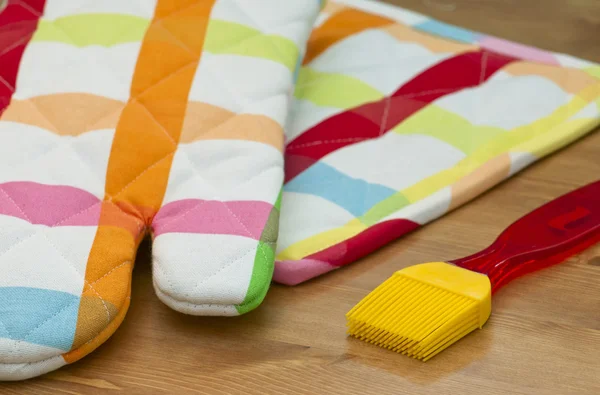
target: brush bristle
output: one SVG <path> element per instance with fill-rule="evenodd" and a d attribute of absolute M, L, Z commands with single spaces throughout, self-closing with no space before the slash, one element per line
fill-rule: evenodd
<path fill-rule="evenodd" d="M 422 280 L 406 275 L 401 271 L 396 273 L 367 296 L 347 314 L 348 333 L 355 338 L 425 361 L 431 358 L 451 345 L 461 338 L 482 325 L 481 319 L 482 305 L 486 300 L 457 292 L 451 287 L 441 287 L 438 281 L 430 281 L 426 278 Z M 424 277 L 431 277 L 429 273 Z"/>

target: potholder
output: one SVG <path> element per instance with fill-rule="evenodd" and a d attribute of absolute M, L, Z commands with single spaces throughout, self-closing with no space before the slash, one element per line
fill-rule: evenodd
<path fill-rule="evenodd" d="M 285 181 L 274 280 L 287 284 L 297 284 L 352 262 L 406 233 L 459 206 L 535 161 L 589 132 L 600 122 L 600 66 L 563 54 L 549 52 L 452 26 L 400 8 L 365 0 L 339 0 L 330 2 L 321 14 L 312 33 L 296 89 L 293 110 L 286 128 Z"/>
<path fill-rule="evenodd" d="M 320 7 L 317 0 L 152 0 L 134 1 L 112 0 L 11 0 L 0 16 L 0 97 L 3 110 L 0 128 L 0 379 L 13 380 L 36 376 L 82 358 L 106 340 L 121 323 L 129 305 L 132 266 L 139 243 L 146 233 L 153 234 L 153 284 L 160 299 L 172 308 L 189 314 L 236 315 L 249 311 L 261 302 L 271 282 L 283 172 L 283 127 L 291 100 L 294 80 L 307 39 Z"/>

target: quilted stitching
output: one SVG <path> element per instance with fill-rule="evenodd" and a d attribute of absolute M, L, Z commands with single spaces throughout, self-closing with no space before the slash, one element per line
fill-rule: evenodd
<path fill-rule="evenodd" d="M 236 216 L 227 202 L 221 200 L 221 196 L 231 192 L 218 189 L 207 180 L 203 178 L 201 173 L 197 170 L 194 163 L 188 156 L 187 151 L 179 151 L 178 155 L 184 158 L 189 175 L 187 179 L 178 181 L 180 186 L 196 179 L 202 179 L 200 184 L 215 192 L 211 193 L 211 201 L 217 200 L 227 211 L 248 236 L 252 237 L 251 233 L 241 220 Z M 230 96 L 241 113 L 251 106 L 270 99 L 271 95 L 265 93 L 264 97 L 253 96 L 250 101 L 240 93 L 226 75 L 217 69 L 204 69 L 204 73 L 212 73 L 212 81 L 220 85 Z M 218 265 L 215 271 L 205 275 L 192 287 L 186 288 L 184 294 L 170 296 L 178 302 L 189 303 L 185 301 L 201 286 L 247 257 L 257 249 L 256 245 L 244 250 L 237 251 L 232 259 L 222 265 Z M 173 284 L 173 280 L 168 270 L 163 263 L 162 259 L 155 255 L 154 260 L 154 265 L 157 271 L 162 274 L 168 288 L 177 288 Z M 183 213 L 167 221 L 162 227 L 186 217 L 192 212 L 200 209 L 208 201 L 201 201 Z M 235 2 L 239 10 L 251 20 L 253 25 L 257 27 L 262 32 L 269 32 L 269 29 L 254 19 L 239 3 Z M 260 177 L 263 173 L 271 169 L 265 168 L 243 183 L 250 183 L 256 178 Z M 274 41 L 270 41 L 275 51 L 284 56 Z M 213 130 L 220 125 L 230 121 L 234 116 L 221 121 Z M 259 247 L 260 253 L 264 259 L 269 260 L 263 250 Z M 158 290 L 164 294 L 166 290 L 158 286 Z M 211 303 L 195 305 L 197 306 L 207 305 L 211 307 Z M 236 43 L 231 47 L 240 45 Z M 252 39 L 248 36 L 247 40 Z M 205 133 L 210 133 L 210 130 Z"/>
<path fill-rule="evenodd" d="M 465 89 L 479 86 L 483 84 L 485 78 L 487 65 L 489 55 L 487 52 L 483 54 L 479 68 L 479 82 L 475 85 L 466 85 L 457 89 L 433 89 L 425 90 L 414 93 L 389 96 L 385 99 L 385 106 L 379 125 L 379 132 L 377 137 L 363 137 L 349 138 L 326 140 L 321 140 L 319 135 L 314 136 L 315 140 L 298 144 L 294 141 L 290 142 L 286 148 L 286 153 L 290 154 L 300 149 L 308 147 L 313 147 L 321 145 L 347 143 L 356 143 L 373 139 L 378 139 L 395 126 L 395 124 L 387 125 L 391 100 L 401 98 L 416 98 L 433 94 L 437 95 L 456 92 Z M 369 179 L 376 174 L 388 174 L 393 178 L 394 169 L 387 166 L 382 167 L 378 166 L 370 172 L 370 176 L 365 177 Z M 317 180 L 310 180 L 301 184 L 305 186 L 318 183 L 321 187 L 326 183 L 332 182 L 333 180 L 321 177 Z M 362 202 L 361 206 L 365 205 L 371 184 L 367 184 L 368 189 L 364 192 L 365 201 Z M 288 157 L 288 161 L 293 161 L 293 158 Z M 289 173 L 287 182 L 290 182 Z M 429 160 L 435 159 L 430 157 Z"/>
<path fill-rule="evenodd" d="M 277 240 L 272 238 L 276 231 L 272 231 L 264 240 L 262 233 L 258 240 L 256 234 L 247 225 L 245 219 L 236 214 L 235 202 L 224 198 L 229 197 L 243 196 L 242 188 L 252 185 L 259 185 L 264 175 L 279 169 L 277 173 L 281 176 L 281 155 L 273 150 L 273 156 L 252 164 L 258 167 L 251 175 L 238 184 L 227 187 L 220 186 L 217 180 L 211 177 L 210 169 L 200 168 L 186 149 L 178 148 L 180 143 L 170 134 L 167 125 L 162 122 L 144 100 L 144 95 L 174 76 L 185 72 L 196 66 L 193 60 L 188 62 L 184 62 L 175 70 L 147 87 L 142 92 L 138 92 L 135 97 L 128 99 L 133 103 L 137 103 L 144 112 L 144 116 L 151 120 L 157 132 L 166 137 L 164 143 L 169 145 L 165 154 L 146 164 L 145 168 L 125 182 L 116 192 L 108 193 L 104 196 L 96 196 L 101 200 L 81 210 L 77 213 L 68 215 L 56 222 L 48 225 L 49 229 L 67 223 L 72 219 L 86 213 L 92 213 L 100 206 L 111 206 L 122 220 L 131 222 L 135 224 L 135 239 L 146 232 L 148 226 L 151 230 L 156 224 L 166 229 L 168 225 L 178 224 L 190 219 L 192 214 L 198 213 L 210 203 L 217 201 L 218 206 L 223 207 L 230 218 L 242 231 L 243 237 L 247 237 L 253 244 L 247 248 L 242 248 L 231 245 L 222 248 L 229 248 L 226 260 L 217 264 L 215 270 L 193 279 L 193 284 L 181 289 L 175 276 L 183 268 L 173 267 L 172 256 L 168 255 L 169 247 L 166 243 L 166 260 L 163 255 L 154 257 L 155 280 L 159 277 L 166 282 L 166 288 L 155 281 L 155 288 L 159 297 L 165 301 L 174 301 L 173 307 L 187 311 L 195 310 L 207 313 L 211 311 L 221 314 L 228 314 L 227 304 L 201 303 L 201 298 L 207 296 L 197 292 L 220 277 L 232 267 L 241 267 L 244 260 L 254 251 L 262 256 L 262 261 L 267 262 L 271 259 L 262 247 L 263 243 L 273 249 Z M 456 88 L 438 88 L 434 86 L 432 89 L 422 89 L 417 92 L 402 92 L 392 98 L 388 96 L 382 100 L 383 106 L 377 117 L 367 113 L 356 113 L 360 117 L 369 122 L 379 122 L 373 137 L 353 136 L 343 135 L 332 138 L 325 138 L 319 136 L 299 142 L 293 141 L 287 147 L 287 153 L 306 152 L 325 146 L 331 146 L 335 148 L 317 161 L 333 168 L 349 166 L 339 161 L 339 154 L 351 147 L 360 147 L 362 143 L 369 141 L 377 142 L 401 134 L 394 130 L 397 124 L 393 121 L 396 116 L 392 110 L 393 99 L 412 100 L 416 102 L 428 102 L 423 110 L 433 107 L 437 102 L 429 103 L 428 101 L 431 96 L 437 97 L 456 92 Z M 387 198 L 391 201 L 380 201 L 387 206 L 382 209 L 385 214 L 372 212 L 381 204 L 371 207 L 371 192 L 377 184 L 369 181 L 376 176 L 387 175 L 382 178 L 390 178 L 394 173 L 389 170 L 376 170 L 365 171 L 359 175 L 349 172 L 350 177 L 355 176 L 354 180 L 364 182 L 364 189 L 362 194 L 356 194 L 363 201 L 359 206 L 364 211 L 367 207 L 372 209 L 350 224 L 358 229 L 375 230 L 383 221 L 396 220 L 403 220 L 404 229 L 412 228 L 406 225 L 406 216 L 401 209 L 405 208 L 412 211 L 417 218 L 432 216 L 423 211 L 440 211 L 439 207 L 419 206 L 415 209 L 415 204 L 425 201 L 431 202 L 431 197 L 435 197 L 438 205 L 441 200 L 442 204 L 449 204 L 447 196 L 434 193 L 436 189 L 429 186 L 423 189 L 410 187 L 402 190 L 395 190 L 395 194 Z M 178 182 L 167 185 L 170 192 L 174 194 L 185 191 L 189 192 L 188 187 L 196 184 L 207 190 L 198 191 L 200 195 L 191 197 L 198 201 L 190 207 L 176 212 L 173 216 L 162 219 L 160 224 L 155 223 L 154 213 L 148 214 L 144 207 L 138 207 L 133 204 L 124 204 L 123 199 L 131 190 L 135 190 L 148 174 L 161 167 L 167 162 L 178 159 L 179 170 L 184 176 L 178 178 Z M 89 334 L 90 338 L 80 347 L 86 346 L 94 342 L 106 332 L 111 330 L 110 325 L 115 318 L 114 314 L 110 312 L 110 304 L 97 289 L 106 281 L 110 281 L 114 277 L 120 274 L 119 269 L 132 264 L 130 260 L 115 260 L 100 273 L 96 273 L 92 281 L 87 279 L 85 275 L 71 259 L 69 253 L 50 238 L 46 232 L 32 226 L 31 230 L 4 251 L 0 251 L 0 260 L 10 252 L 18 248 L 24 248 L 28 240 L 40 236 L 52 251 L 56 252 L 60 260 L 54 263 L 63 267 L 74 277 L 84 285 L 84 292 L 89 289 L 101 301 L 106 318 L 106 326 L 100 329 L 99 333 Z M 213 69 L 203 69 L 200 73 L 209 74 L 219 84 L 222 90 L 228 93 L 229 104 L 236 107 L 234 111 L 203 132 L 208 136 L 221 126 L 238 119 L 244 119 L 242 115 L 255 112 L 257 108 L 268 107 L 272 105 L 271 100 L 275 97 L 285 102 L 283 108 L 287 109 L 290 103 L 289 90 L 282 86 L 278 89 L 253 92 L 246 97 L 225 70 Z M 25 167 L 34 160 L 51 156 L 55 152 L 63 148 L 67 152 L 72 153 L 78 164 L 82 164 L 92 175 L 91 177 L 98 190 L 103 192 L 105 182 L 94 168 L 94 164 L 89 161 L 81 147 L 76 146 L 77 137 L 48 142 L 39 152 L 34 152 L 34 157 L 11 163 L 12 168 L 17 169 Z M 272 23 L 266 23 L 256 16 L 250 9 L 246 8 L 248 4 L 235 0 L 217 0 L 221 1 L 229 1 L 236 6 L 239 16 L 247 19 L 249 23 L 255 26 L 261 35 L 276 34 L 286 28 L 300 36 L 297 28 L 308 27 L 309 13 L 294 15 L 293 19 L 276 20 Z M 324 262 L 328 264 L 339 264 L 337 260 L 347 257 L 356 257 L 356 252 L 351 249 L 356 247 L 352 242 L 352 237 L 341 237 L 340 243 L 318 251 L 308 258 L 314 258 L 316 262 Z M 7 352 L 8 356 L 20 353 L 19 346 L 31 340 L 36 332 L 43 331 L 46 324 L 50 321 L 60 318 L 62 314 L 73 306 L 75 302 L 55 305 L 53 314 L 31 326 L 21 339 L 14 343 L 12 349 Z M 17 372 L 26 372 L 21 374 L 37 374 L 39 369 L 36 364 L 40 362 L 46 363 L 46 359 L 24 363 L 10 363 L 0 364 L 0 376 L 17 377 Z M 161 17 L 162 31 L 167 35 L 192 57 L 196 55 L 194 49 L 185 43 L 162 22 L 173 16 L 183 12 L 197 3 L 189 2 L 186 7 L 181 8 Z M 303 179 L 303 183 L 298 183 L 294 186 L 300 190 L 310 187 L 318 192 L 319 188 L 323 190 L 331 189 L 339 181 L 334 178 L 317 177 L 313 179 Z M 459 90 L 487 85 L 486 79 L 488 72 L 490 52 L 484 52 L 478 67 L 478 82 L 460 87 Z M 10 202 L 11 208 L 27 221 L 33 223 L 30 213 L 19 205 L 0 183 L 0 198 Z M 113 85 L 122 85 L 127 83 L 120 77 L 118 72 L 100 58 L 94 60 L 106 71 L 104 78 L 110 78 Z M 466 174 L 480 163 L 467 161 L 458 162 L 453 171 Z M 211 56 L 218 57 L 232 49 L 252 40 L 255 36 L 243 37 L 240 41 L 231 44 L 229 48 L 223 48 L 219 53 Z M 276 40 L 267 40 L 268 44 L 281 60 L 285 60 L 286 54 L 284 50 L 279 47 Z M 33 101 L 29 101 L 40 115 L 48 124 L 52 125 L 51 117 Z M 247 296 L 242 304 L 254 305 L 261 296 L 260 292 Z M 360 67 L 341 65 L 337 71 L 343 73 L 352 73 L 361 69 Z M 513 144 L 508 148 L 513 149 L 514 143 L 527 144 L 527 140 L 521 141 L 505 140 L 497 139 L 492 143 Z M 85 11 L 87 6 L 96 3 L 92 1 L 81 4 L 68 12 L 73 13 Z M 560 114 L 564 120 L 556 125 L 541 124 L 541 126 L 551 126 L 555 129 L 571 118 L 572 112 L 565 114 Z M 0 315 L 0 335 L 4 332 L 11 336 L 10 329 Z M 287 277 L 279 276 L 276 280 L 289 283 L 299 280 L 293 276 Z M 6 79 L 0 78 L 0 82 L 10 91 L 14 91 L 12 84 Z M 26 3 L 14 1 L 10 4 L 20 4 L 24 7 L 28 7 L 33 14 L 40 13 Z M 320 81 L 316 80 L 309 84 L 302 85 L 303 89 L 311 88 L 311 83 L 318 89 Z M 260 129 L 263 121 L 258 118 L 252 118 L 252 122 Z M 123 306 L 116 306 L 119 311 L 128 303 L 128 295 L 123 301 Z M 225 165 L 218 157 L 212 161 L 220 166 Z M 274 205 L 276 197 L 274 193 L 267 203 Z M 288 262 L 280 263 L 280 267 L 295 267 Z M 531 130 L 522 135 L 531 134 L 530 140 L 537 136 Z M 54 24 L 56 28 L 62 30 L 67 38 L 69 33 L 60 28 L 60 24 Z M 423 21 L 413 15 L 404 19 Z M 291 73 L 288 81 L 278 83 L 291 85 L 292 77 Z M 0 53 L 0 58 L 10 52 L 10 48 Z M 241 155 L 246 155 L 253 150 L 241 151 Z M 268 281 L 259 285 L 259 287 L 268 287 Z M 301 259 L 296 263 L 302 268 L 304 264 Z M 566 79 L 573 76 L 563 71 Z M 292 230 L 283 228 L 283 231 L 293 234 Z M 320 212 L 317 210 L 310 213 L 320 216 Z M 107 118 L 112 115 L 108 113 L 100 118 Z M 209 144 L 196 141 L 190 144 Z M 19 42 L 28 39 L 26 34 Z M 304 52 L 304 48 L 297 48 L 300 53 Z M 478 120 L 478 122 L 491 121 L 490 119 Z M 163 236 L 158 234 L 157 239 L 162 240 Z M 65 62 L 65 69 L 68 70 L 69 64 Z M 564 85 L 569 85 L 569 81 L 563 81 Z M 137 3 L 142 13 L 141 3 Z M 75 41 L 70 37 L 71 45 Z M 302 42 L 302 38 L 298 37 L 298 42 Z M 271 183 L 276 183 L 276 176 Z M 253 262 L 254 267 L 260 264 Z M 395 16 L 400 13 L 395 10 Z M 426 24 L 420 24 L 422 29 Z M 156 25 L 160 24 L 157 18 Z M 573 133 L 571 130 L 564 133 Z M 592 123 L 588 122 L 586 128 Z M 308 256 L 303 254 L 301 258 Z M 56 130 L 57 125 L 53 125 Z M 315 275 L 314 270 L 311 275 Z"/>
<path fill-rule="evenodd" d="M 141 236 L 145 231 L 144 219 L 146 215 L 133 206 L 125 206 L 116 203 L 147 174 L 165 162 L 172 159 L 177 150 L 178 144 L 162 123 L 157 119 L 152 110 L 147 107 L 144 100 L 137 100 L 173 75 L 183 72 L 194 65 L 194 61 L 184 64 L 175 71 L 155 82 L 133 98 L 130 98 L 130 102 L 137 102 L 145 112 L 145 116 L 150 118 L 171 145 L 165 154 L 147 165 L 144 169 L 129 180 L 115 193 L 107 193 L 103 201 L 99 201 L 75 214 L 68 216 L 53 224 L 49 224 L 50 228 L 61 225 L 87 211 L 95 211 L 98 206 L 106 204 L 111 205 L 124 219 L 134 221 L 137 227 L 137 234 Z M 96 289 L 96 284 L 104 282 L 119 272 L 119 268 L 131 264 L 131 261 L 115 261 L 101 273 L 97 274 L 92 282 L 87 280 L 85 274 L 80 272 L 76 267 L 54 242 L 49 239 L 41 232 L 44 239 L 49 245 L 61 257 L 62 263 L 54 262 L 56 264 L 71 268 L 73 277 L 77 277 L 83 283 L 85 288 L 94 293 L 103 304 L 108 326 L 113 317 L 104 298 Z M 40 152 L 35 153 L 35 158 L 48 157 L 54 152 L 60 149 L 65 149 L 72 153 L 78 162 L 89 169 L 93 175 L 91 179 L 99 177 L 75 145 L 78 137 L 67 139 L 63 138 L 48 142 Z M 242 111 L 264 101 L 268 101 L 273 96 L 266 92 L 262 98 L 256 97 L 250 97 L 246 98 L 237 94 L 235 88 L 231 88 L 231 94 L 237 101 Z M 8 372 L 15 375 L 19 372 L 26 372 L 31 368 L 34 372 L 40 362 L 46 363 L 44 359 L 39 361 L 31 361 L 25 364 L 5 364 L 4 368 L 0 368 L 0 375 L 6 376 Z M 34 332 L 45 326 L 46 322 L 60 316 L 62 312 L 70 308 L 75 303 L 80 303 L 77 301 L 63 306 L 50 317 L 34 326 L 28 333 L 20 337 L 24 339 L 14 343 L 14 347 L 11 354 L 25 341 L 30 340 L 30 335 Z M 249 237 L 253 237 L 252 233 L 244 223 L 235 213 L 227 202 L 223 200 L 221 204 Z M 60 131 L 59 125 L 54 124 L 44 109 L 38 106 L 34 101 L 28 100 L 40 117 L 49 125 Z M 96 59 L 96 63 L 106 71 L 105 77 L 115 78 L 110 84 L 124 83 L 102 59 Z M 187 166 L 192 173 L 192 178 L 203 177 L 185 151 L 179 151 L 179 156 L 187 160 Z M 4 189 L 0 189 L 1 193 L 8 199 L 25 220 L 32 222 L 31 218 L 12 198 Z M 167 27 L 163 25 L 163 30 L 184 49 L 191 55 L 194 55 L 194 50 L 176 37 Z M 195 289 L 200 287 L 228 267 L 224 265 L 214 274 L 198 279 Z M 251 14 L 244 11 L 244 6 L 236 2 L 239 9 L 262 31 L 267 32 L 265 28 L 254 19 Z M 279 27 L 293 26 L 300 24 L 309 25 L 308 20 L 302 21 L 295 19 L 290 21 L 286 21 L 278 24 Z M 251 183 L 274 167 L 268 167 L 254 174 L 244 182 Z M 15 168 L 28 165 L 32 162 L 33 158 L 24 158 L 20 163 L 11 163 Z M 184 13 L 185 9 L 179 9 L 161 17 L 157 24 L 180 12 Z M 61 28 L 59 24 L 54 24 L 57 29 L 61 30 L 71 43 L 75 44 L 73 38 L 69 36 L 69 32 Z M 180 218 L 184 218 L 191 211 L 198 208 L 201 204 L 170 220 L 175 222 Z M 284 56 L 274 40 L 269 43 L 273 45 L 273 50 L 283 57 Z M 69 13 L 78 13 L 86 10 L 86 4 L 81 4 L 78 10 L 69 10 Z M 103 190 L 104 180 L 97 179 L 98 190 Z M 249 254 L 257 248 L 252 248 L 247 251 L 239 251 L 242 257 Z M 155 261 L 155 266 L 159 271 L 163 270 L 161 261 Z M 259 247 L 260 253 L 266 262 L 269 259 L 263 250 Z M 84 345 L 91 343 L 99 334 L 91 334 L 91 338 Z M 236 115 L 224 119 L 221 124 L 231 121 Z M 39 230 L 34 229 L 29 238 L 35 237 Z M 296 18 L 306 18 L 310 15 L 306 12 Z M 227 77 L 221 74 L 217 78 L 222 82 Z M 111 112 L 99 117 L 106 118 L 111 117 Z M 20 243 L 25 243 L 22 239 L 19 244 L 14 245 L 8 249 L 17 248 Z M 243 45 L 243 41 L 234 43 L 230 46 Z M 272 245 L 273 241 L 265 240 L 266 245 Z M 0 321 L 5 332 L 9 333 L 4 324 Z M 212 186 L 219 196 L 219 188 Z M 188 4 L 188 8 L 194 6 L 196 2 Z M 203 184 L 209 184 L 208 180 L 204 180 Z M 67 63 L 64 68 L 68 70 L 69 64 Z M 229 265 L 234 265 L 236 260 L 229 263 Z M 277 32 L 277 27 L 270 26 Z M 260 123 L 259 119 L 252 120 Z M 116 306 L 119 310 L 123 306 Z M 128 297 L 123 302 L 127 303 Z M 291 76 L 288 83 L 291 84 Z M 289 88 L 284 90 L 289 92 Z"/>
<path fill-rule="evenodd" d="M 439 97 L 403 120 L 390 122 L 390 97 L 383 99 L 379 113 L 365 111 L 370 104 L 365 95 L 364 108 L 340 108 L 337 114 L 345 112 L 366 123 L 373 122 L 373 136 L 357 128 L 355 136 L 348 133 L 349 125 L 335 124 L 330 117 L 313 125 L 320 130 L 292 130 L 293 138 L 286 146 L 286 182 L 284 198 L 290 197 L 282 215 L 281 232 L 285 242 L 279 246 L 274 280 L 288 284 L 295 284 L 351 262 L 399 236 L 389 228 L 410 229 L 425 223 L 418 218 L 433 219 L 467 198 L 459 194 L 460 182 L 469 182 L 469 173 L 482 166 L 481 161 L 488 155 L 511 152 L 512 157 L 506 156 L 512 174 L 536 158 L 525 160 L 518 147 L 532 147 L 532 141 L 549 144 L 538 137 L 543 129 L 551 136 L 581 108 L 580 104 L 574 105 L 568 91 L 578 84 L 572 81 L 577 72 L 557 64 L 552 58 L 563 59 L 562 55 L 545 53 L 525 47 L 510 47 L 499 40 L 487 40 L 486 36 L 465 31 L 460 36 L 462 41 L 472 46 L 462 51 L 485 50 L 479 66 L 476 83 L 450 89 L 432 84 L 429 89 L 397 95 L 399 99 L 415 99 L 428 102 L 431 95 Z M 401 15 L 404 11 L 383 5 L 370 7 L 369 3 L 356 0 L 339 0 L 332 15 L 326 16 L 312 39 L 317 46 L 322 39 L 332 45 L 311 58 L 304 69 L 326 73 L 320 78 L 327 79 L 334 75 L 350 76 L 369 86 L 360 76 L 386 67 L 386 63 L 345 60 L 332 54 L 341 53 L 341 48 L 368 56 L 368 49 L 346 43 L 368 43 L 354 38 L 362 34 L 371 35 L 377 30 L 406 41 L 415 41 L 423 31 L 428 33 L 417 45 L 433 47 L 435 22 L 418 15 Z M 373 204 L 372 198 L 367 202 L 373 188 L 392 188 L 393 180 L 402 177 L 410 170 L 393 166 L 382 144 L 390 144 L 393 136 L 410 136 L 415 133 L 435 138 L 446 144 L 453 144 L 454 129 L 442 130 L 446 120 L 440 119 L 436 130 L 419 129 L 435 124 L 431 108 L 438 108 L 441 101 L 455 102 L 470 91 L 483 92 L 471 105 L 471 115 L 487 114 L 476 118 L 464 118 L 475 131 L 483 125 L 494 125 L 510 118 L 517 128 L 513 130 L 506 129 L 485 143 L 470 142 L 465 157 L 446 170 L 422 179 Z M 503 67 L 487 82 L 490 54 L 516 54 L 535 66 L 543 61 L 555 68 L 551 77 L 548 70 L 539 68 L 539 76 L 548 83 L 561 85 L 564 98 L 556 102 L 554 112 L 543 116 L 530 125 L 523 123 L 528 117 L 500 111 L 509 92 L 500 93 L 493 101 L 484 94 L 508 78 L 521 83 L 514 89 L 527 89 L 527 74 L 537 75 L 536 71 L 505 77 Z M 340 227 L 333 219 L 328 226 L 320 219 L 327 211 L 346 210 L 345 201 L 332 192 L 335 188 L 346 188 L 353 188 L 354 200 L 363 199 L 356 207 L 367 207 L 364 214 Z M 305 113 L 323 105 L 315 99 L 322 80 L 316 79 L 297 88 L 296 103 L 301 110 L 291 115 L 301 120 Z M 553 149 L 569 140 L 569 133 L 580 134 L 592 129 L 600 115 L 586 122 L 563 129 L 562 142 L 553 139 Z M 356 28 L 362 23 L 355 13 L 344 13 L 339 9 L 340 4 L 366 11 L 372 8 L 373 13 L 390 20 L 386 22 L 365 19 L 365 28 Z M 579 71 L 578 80 L 588 79 L 587 88 L 574 93 L 593 101 L 595 83 Z M 301 224 L 285 218 L 292 210 L 316 213 Z M 424 167 L 427 149 L 415 153 L 413 159 L 416 166 Z M 338 18 L 335 26 L 344 26 L 336 30 L 325 31 L 329 18 Z M 442 46 L 458 48 L 455 44 L 440 44 L 436 44 L 438 52 Z M 366 147 L 376 147 L 381 151 L 375 156 Z M 448 39 L 438 34 L 438 38 L 450 43 L 455 39 Z M 298 227 L 312 229 L 310 235 Z M 532 109 L 536 104 L 534 100 L 527 102 Z M 447 25 L 444 31 L 457 33 Z M 440 107 L 446 111 L 453 113 L 453 108 Z M 305 200 L 291 195 L 308 196 Z M 308 199 L 313 195 L 321 200 Z M 395 58 L 391 50 L 389 60 Z M 482 192 L 472 188 L 473 194 Z M 384 180 L 383 185 L 373 180 Z M 536 147 L 536 153 L 545 150 Z M 344 29 L 352 32 L 345 36 Z"/>

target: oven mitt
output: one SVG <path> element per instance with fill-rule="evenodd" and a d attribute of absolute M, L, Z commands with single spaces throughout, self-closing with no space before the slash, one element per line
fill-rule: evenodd
<path fill-rule="evenodd" d="M 132 268 L 139 243 L 146 233 L 153 236 L 153 277 L 157 295 L 166 305 L 185 313 L 203 315 L 239 315 L 260 305 L 272 278 L 283 171 L 283 129 L 293 93 L 293 86 L 309 33 L 320 9 L 318 0 L 156 0 L 134 1 L 112 0 L 11 0 L 0 16 L 0 98 L 3 111 L 0 122 L 0 380 L 17 380 L 39 375 L 82 358 L 106 340 L 122 322 L 129 304 Z"/>
<path fill-rule="evenodd" d="M 311 35 L 295 92 L 295 102 L 286 128 L 285 179 L 274 280 L 293 285 L 348 264 L 461 205 L 532 163 L 587 133 L 600 123 L 600 69 L 598 65 L 562 54 L 545 51 L 459 28 L 392 6 L 364 0 L 331 0 L 321 14 Z"/>

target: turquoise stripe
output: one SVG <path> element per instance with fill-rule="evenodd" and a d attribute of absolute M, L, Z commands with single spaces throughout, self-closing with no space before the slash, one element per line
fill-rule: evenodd
<path fill-rule="evenodd" d="M 385 186 L 378 184 L 369 183 L 363 180 L 350 177 L 331 166 L 321 162 L 318 162 L 306 170 L 284 186 L 284 191 L 302 193 L 316 195 L 328 200 L 340 206 L 357 217 L 361 216 L 379 202 L 393 195 L 396 191 Z"/>
<path fill-rule="evenodd" d="M 297 61 L 296 64 L 293 75 L 293 83 L 296 84 L 298 80 L 301 67 L 302 67 L 303 57 L 301 56 L 299 56 Z"/>
<path fill-rule="evenodd" d="M 0 337 L 29 342 L 35 344 L 57 348 L 68 352 L 72 345 L 76 327 L 80 297 L 64 292 L 43 289 L 22 287 L 0 287 Z"/>
<path fill-rule="evenodd" d="M 413 26 L 413 28 L 429 33 L 443 37 L 466 43 L 473 43 L 479 40 L 480 35 L 472 31 L 431 19 Z"/>

